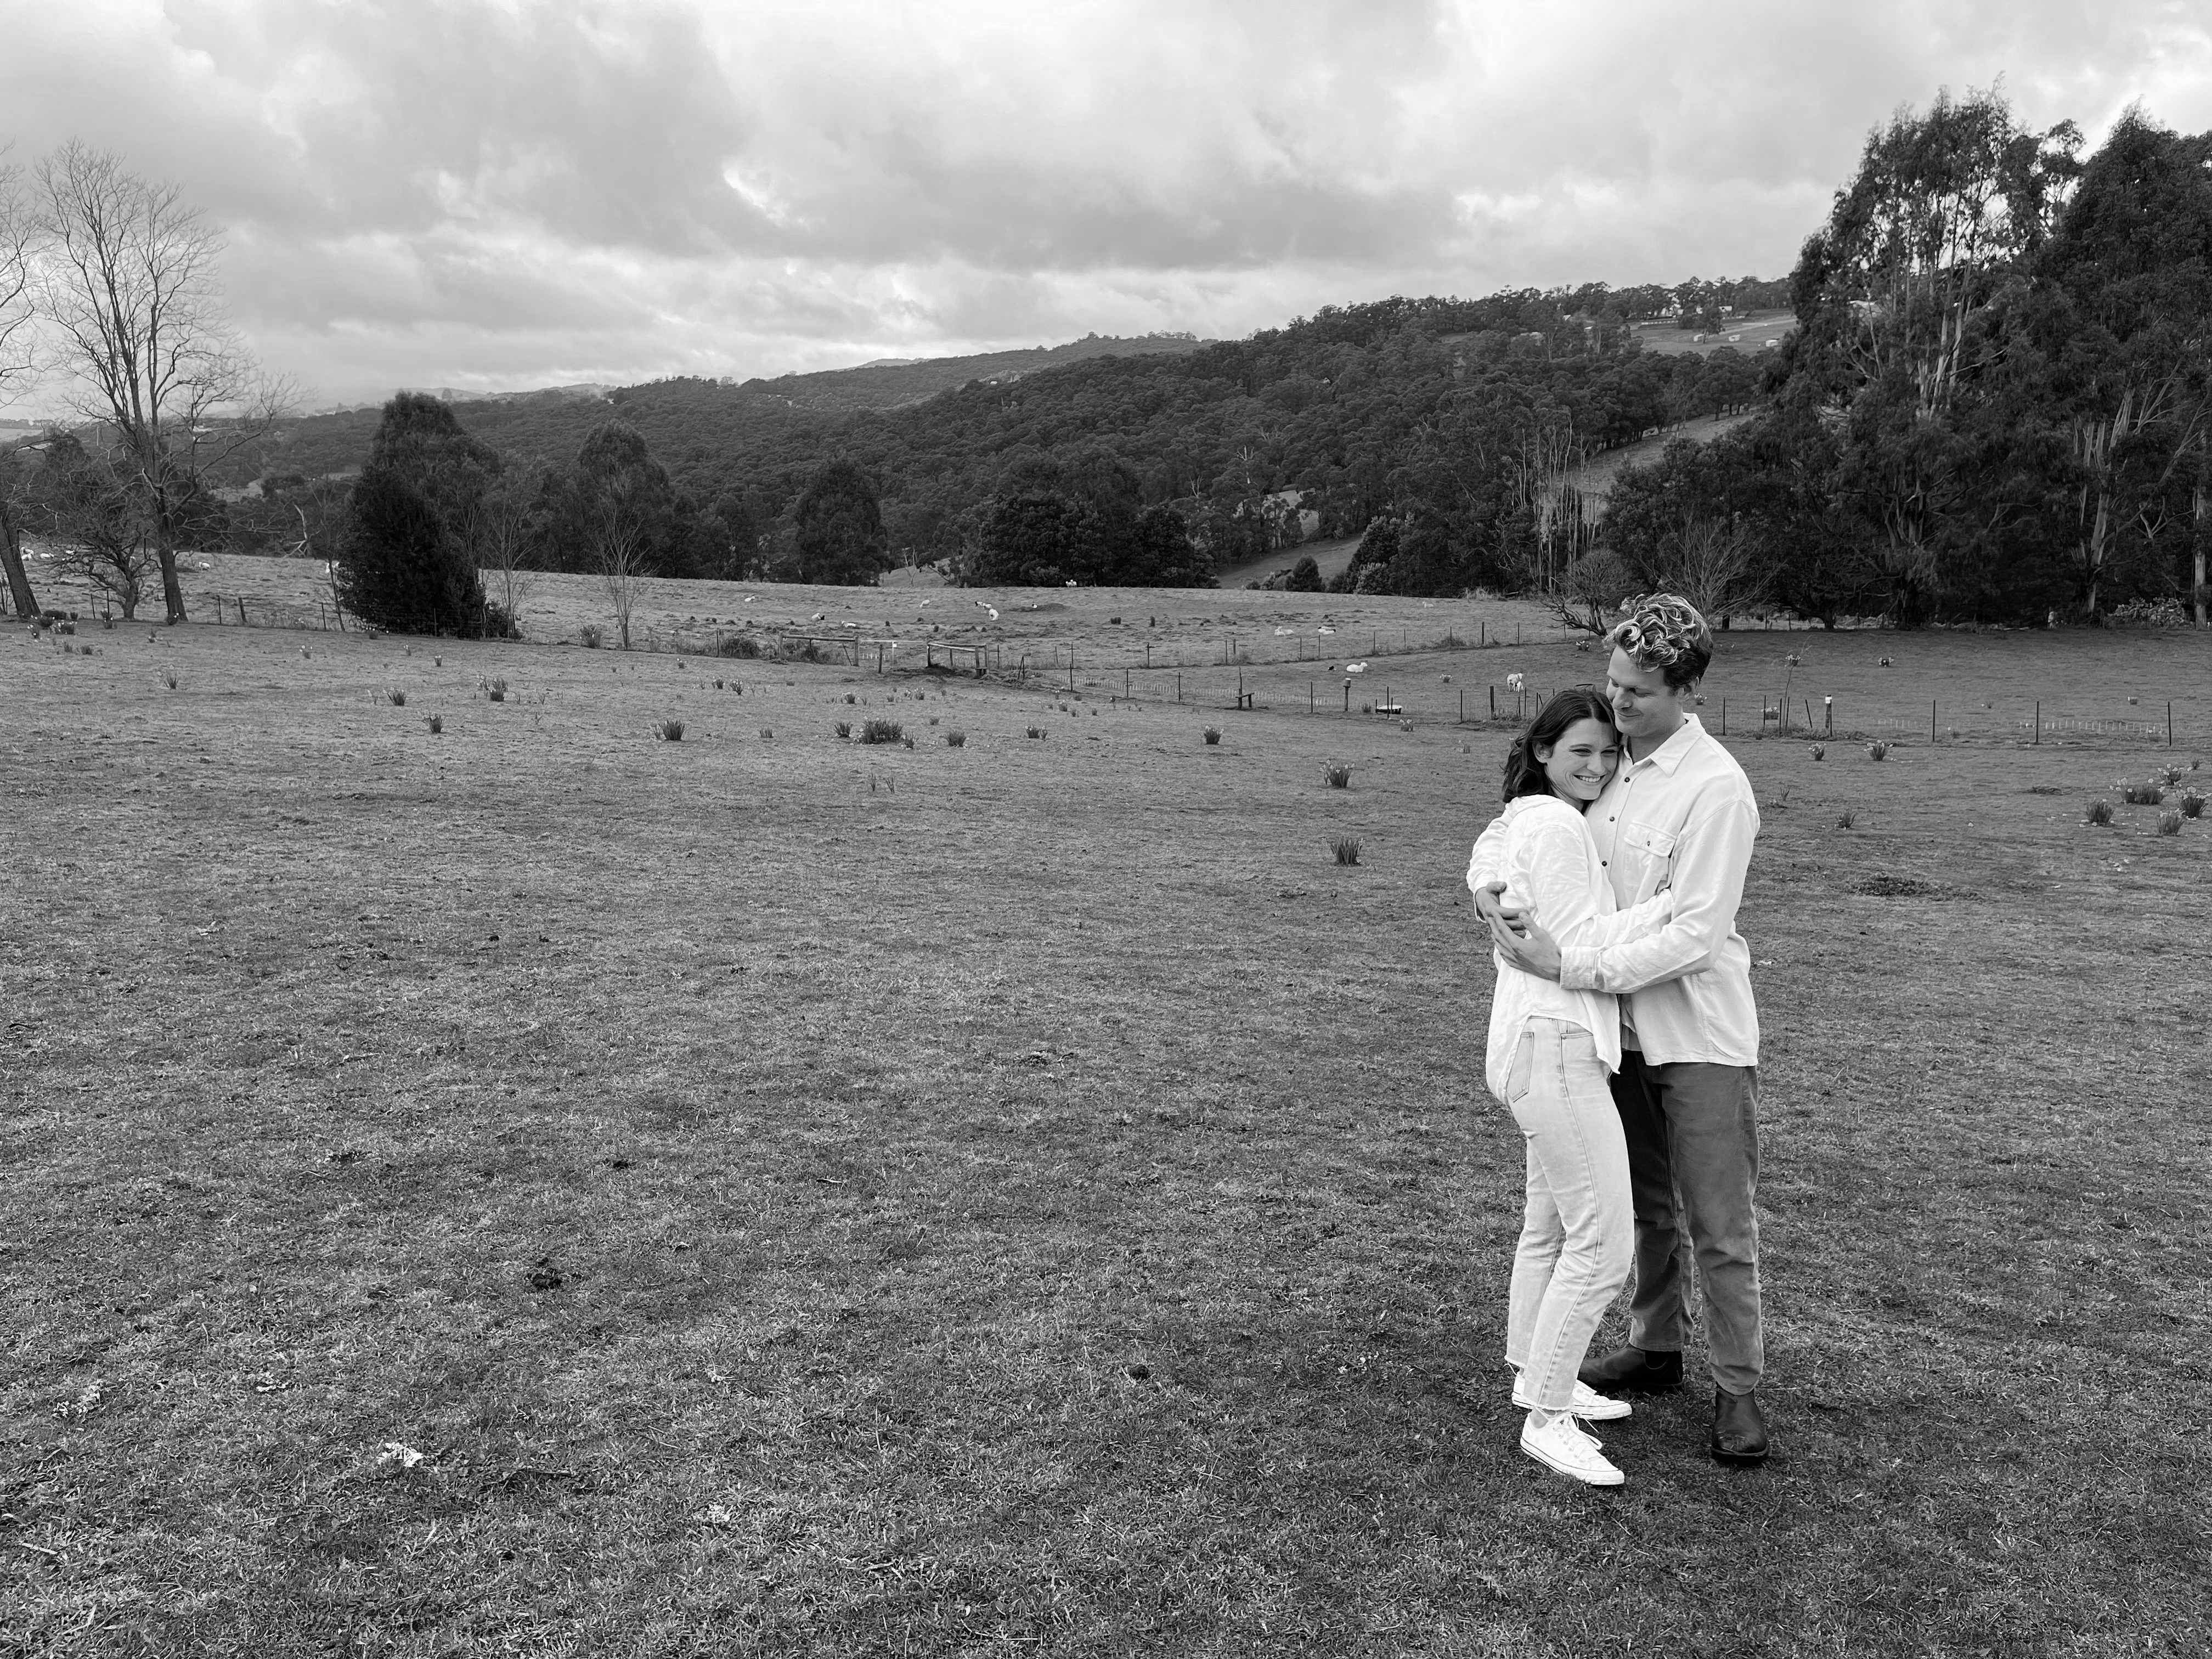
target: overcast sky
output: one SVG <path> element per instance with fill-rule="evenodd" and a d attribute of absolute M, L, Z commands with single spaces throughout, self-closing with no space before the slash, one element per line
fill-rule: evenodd
<path fill-rule="evenodd" d="M 1855 163 L 1869 128 L 1900 106 L 1999 80 L 2027 123 L 2075 118 L 2095 137 L 2130 100 L 2175 128 L 2212 129 L 2212 7 L 2203 0 L 1857 0 L 1853 3 L 1647 0 L 1033 0 L 937 4 L 783 0 L 544 4 L 516 0 L 0 0 L 0 137 L 21 162 L 72 135 L 115 149 L 141 172 L 175 179 L 227 228 L 228 302 L 249 344 L 319 401 L 375 398 L 398 386 L 490 389 L 686 374 L 744 376 L 1159 329 L 1236 337 L 1325 305 L 1404 294 L 1784 273 Z"/>

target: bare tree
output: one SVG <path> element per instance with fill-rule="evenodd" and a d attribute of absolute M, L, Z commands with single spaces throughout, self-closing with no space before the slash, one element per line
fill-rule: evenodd
<path fill-rule="evenodd" d="M 1662 542 L 1658 576 L 1661 587 L 1684 599 L 1707 618 L 1723 617 L 1757 604 L 1765 597 L 1765 580 L 1757 570 L 1755 538 L 1739 522 L 1692 518 Z"/>
<path fill-rule="evenodd" d="M 593 550 L 595 564 L 617 618 L 622 650 L 629 650 L 631 643 L 631 618 L 638 584 L 646 573 L 652 544 L 652 518 L 631 478 L 618 474 L 605 480 L 597 491 L 593 508 Z"/>
<path fill-rule="evenodd" d="M 539 491 L 540 476 L 534 472 L 501 477 L 477 501 L 464 528 L 465 537 L 488 593 L 520 637 L 520 607 L 530 590 L 530 574 L 522 563 L 531 545 L 531 516 Z"/>
<path fill-rule="evenodd" d="M 125 621 L 134 620 L 149 580 L 158 575 L 144 498 L 112 458 L 90 453 L 72 434 L 50 434 L 46 441 L 46 459 L 36 483 L 34 500 L 56 542 L 50 558 L 57 573 L 78 578 L 121 606 Z"/>
<path fill-rule="evenodd" d="M 1601 637 L 1618 622 L 1620 604 L 1637 590 L 1637 583 L 1625 562 L 1609 549 L 1598 546 L 1569 563 L 1553 587 L 1535 596 L 1557 622 L 1577 631 Z"/>
<path fill-rule="evenodd" d="M 24 194 L 20 167 L 0 162 L 0 405 L 3 405 L 29 377 L 33 365 L 31 271 L 36 226 Z M 15 487 L 20 483 L 20 469 L 11 463 L 0 476 L 0 569 L 3 568 L 15 613 L 21 617 L 36 617 L 39 610 L 22 557 L 14 505 Z"/>
<path fill-rule="evenodd" d="M 220 306 L 216 267 L 221 237 L 177 186 L 141 179 L 112 155 L 73 141 L 40 161 L 34 172 L 39 255 L 33 264 L 33 293 L 53 337 L 58 367 L 77 386 L 79 412 L 111 428 L 146 506 L 169 620 L 183 620 L 184 603 L 176 559 L 179 511 L 196 479 L 226 458 L 259 442 L 282 406 L 284 391 L 264 379 L 233 337 Z"/>

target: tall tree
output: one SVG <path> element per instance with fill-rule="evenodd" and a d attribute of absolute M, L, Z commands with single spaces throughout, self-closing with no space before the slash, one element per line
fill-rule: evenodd
<path fill-rule="evenodd" d="M 116 156 L 72 141 L 37 163 L 35 203 L 40 245 L 33 287 L 37 304 L 57 343 L 58 364 L 77 389 L 81 414 L 110 426 L 144 501 L 171 622 L 185 615 L 176 560 L 181 516 L 202 471 L 261 440 L 282 402 L 283 391 L 263 378 L 234 338 L 221 309 L 216 264 L 221 237 L 176 185 L 148 181 L 127 171 Z"/>
<path fill-rule="evenodd" d="M 815 474 L 794 507 L 795 580 L 842 585 L 872 585 L 890 563 L 877 489 L 858 465 L 847 459 L 830 461 Z"/>
<path fill-rule="evenodd" d="M 2198 552 L 2197 483 L 2212 419 L 2212 135 L 2177 135 L 2130 110 L 2087 165 L 2077 190 L 2044 251 L 2027 331 L 2034 337 L 2038 412 L 2061 423 L 2069 476 L 2071 553 L 2081 603 L 2093 617 L 2100 612 L 2108 581 L 2132 563 L 2155 585 L 2161 577 L 2179 586 L 2180 565 Z"/>
<path fill-rule="evenodd" d="M 2078 173 L 2079 130 L 2063 122 L 2040 134 L 2021 127 L 1998 94 L 1983 91 L 1957 101 L 1942 94 L 1924 116 L 1902 112 L 1869 137 L 1854 180 L 1837 196 L 1827 225 L 1808 240 L 1790 283 L 1799 324 L 1787 357 L 1792 374 L 1817 385 L 1846 417 L 1838 467 L 1843 487 L 1875 535 L 1875 553 L 1890 614 L 1905 623 L 1922 620 L 1944 592 L 1948 562 L 1993 531 L 1990 495 L 1974 487 L 1975 444 L 1965 428 L 2002 354 L 2002 305 L 2025 288 L 2027 263 L 2043 245 Z"/>
<path fill-rule="evenodd" d="M 370 460 L 351 491 L 337 586 L 344 606 L 374 625 L 392 630 L 481 637 L 490 620 L 481 576 L 465 538 L 465 525 L 482 497 L 489 453 L 466 434 L 442 402 L 420 394 L 403 393 L 386 402 Z"/>

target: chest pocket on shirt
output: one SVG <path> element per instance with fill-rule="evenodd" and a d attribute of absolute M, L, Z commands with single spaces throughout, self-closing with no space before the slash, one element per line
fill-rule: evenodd
<path fill-rule="evenodd" d="M 1628 867 L 1637 872 L 1635 884 L 1639 896 L 1647 897 L 1671 884 L 1671 860 L 1678 838 L 1673 834 L 1652 826 L 1633 823 L 1624 826 L 1616 842 L 1615 858 L 1635 860 Z"/>

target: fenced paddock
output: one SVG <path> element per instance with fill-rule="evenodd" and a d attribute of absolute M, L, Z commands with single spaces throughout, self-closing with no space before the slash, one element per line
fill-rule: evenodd
<path fill-rule="evenodd" d="M 2199 963 L 2212 823 L 2119 799 L 2106 824 L 2084 819 L 2138 745 L 1911 744 L 1884 764 L 1737 732 L 1735 710 L 1778 699 L 1784 665 L 1738 634 L 1711 677 L 1764 821 L 1741 912 L 1762 1017 L 1760 1220 L 1776 1459 L 1756 1473 L 1709 1460 L 1703 1378 L 1606 1432 L 1629 1486 L 1591 1496 L 1522 1457 L 1498 1353 L 1526 1150 L 1480 1081 L 1486 957 L 1459 874 L 1495 799 L 1506 730 L 1453 726 L 1459 696 L 1520 673 L 1529 693 L 1591 677 L 1571 641 L 1390 657 L 1388 694 L 1418 720 L 1304 716 L 1309 664 L 1194 665 L 1132 704 L 1103 662 L 1117 597 L 1063 613 L 1077 685 L 815 664 L 325 635 L 200 624 L 46 640 L 0 629 L 1 777 L 17 926 L 0 934 L 9 1063 L 1 1076 L 1 1468 L 8 1473 L 0 1631 L 41 1656 L 565 1653 L 1530 1654 L 2175 1655 L 2203 1652 L 2203 1432 L 2172 1404 L 2202 1388 L 2207 1063 Z M 2172 687 L 2180 766 L 2203 738 L 2201 637 L 1801 639 L 1796 684 L 1901 720 L 1935 700 L 2119 719 Z M 1231 595 L 1174 596 L 1188 618 L 1249 630 Z M 833 726 L 889 715 L 920 743 L 860 746 Z M 1418 644 L 1441 620 L 1399 601 Z"/>

